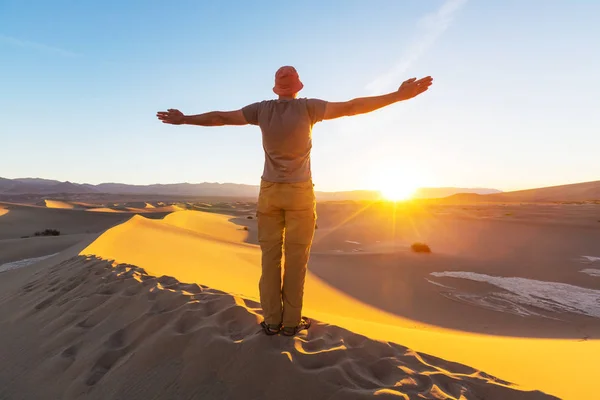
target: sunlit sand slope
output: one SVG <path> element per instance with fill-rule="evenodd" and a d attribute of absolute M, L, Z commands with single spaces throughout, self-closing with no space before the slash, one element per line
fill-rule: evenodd
<path fill-rule="evenodd" d="M 87 211 L 92 212 L 101 212 L 108 213 L 106 212 L 113 213 L 124 213 L 129 212 L 124 210 L 119 210 L 106 207 L 98 207 L 96 208 L 92 208 L 87 210 Z"/>
<path fill-rule="evenodd" d="M 68 202 L 59 201 L 55 200 L 44 200 L 45 202 L 46 207 L 50 208 L 69 209 L 73 209 L 74 205 Z"/>
<path fill-rule="evenodd" d="M 548 340 L 486 336 L 442 329 L 386 313 L 363 303 L 333 288 L 310 273 L 307 278 L 305 302 L 306 314 L 317 319 L 375 339 L 393 342 L 437 357 L 462 363 L 520 385 L 524 389 L 537 389 L 565 398 L 588 398 L 595 391 L 596 361 L 600 353 L 600 341 Z M 258 247 L 242 243 L 244 230 L 228 221 L 231 217 L 188 211 L 171 214 L 163 220 L 151 220 L 138 216 L 109 230 L 83 251 L 81 255 L 92 255 L 144 268 L 148 274 L 159 276 L 165 275 L 174 277 L 182 282 L 196 283 L 254 300 L 258 299 L 257 285 L 260 272 L 260 252 Z M 348 262 L 361 262 L 359 256 Z M 339 274 L 348 273 L 340 268 Z"/>

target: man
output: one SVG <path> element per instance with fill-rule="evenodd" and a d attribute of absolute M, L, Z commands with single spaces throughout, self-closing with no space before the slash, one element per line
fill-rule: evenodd
<path fill-rule="evenodd" d="M 311 132 L 314 124 L 321 121 L 371 112 L 394 103 L 412 98 L 426 91 L 432 83 L 431 76 L 420 79 L 413 78 L 404 82 L 397 91 L 385 95 L 359 98 L 344 102 L 328 102 L 316 99 L 297 98 L 298 93 L 303 87 L 296 70 L 290 66 L 283 66 L 276 73 L 274 91 L 278 99 L 254 103 L 235 111 L 217 111 L 187 116 L 175 109 L 157 113 L 157 117 L 164 123 L 206 126 L 239 125 L 258 125 L 261 129 L 265 160 L 257 208 L 258 236 L 262 254 L 262 273 L 259 285 L 261 305 L 265 319 L 261 324 L 266 334 L 273 335 L 281 332 L 289 337 L 310 326 L 310 321 L 301 315 L 305 278 L 316 221 L 315 202 L 310 163 L 310 154 L 312 145 Z M 283 286 L 281 272 L 283 254 L 285 258 Z"/>

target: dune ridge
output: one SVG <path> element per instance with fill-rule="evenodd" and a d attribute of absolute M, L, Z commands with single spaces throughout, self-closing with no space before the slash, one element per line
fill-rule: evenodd
<path fill-rule="evenodd" d="M 44 202 L 46 207 L 50 208 L 67 209 L 71 209 L 75 208 L 74 205 L 68 202 L 53 200 L 46 199 Z"/>

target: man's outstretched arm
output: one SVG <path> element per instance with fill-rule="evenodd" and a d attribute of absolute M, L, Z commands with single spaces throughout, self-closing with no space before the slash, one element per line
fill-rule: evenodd
<path fill-rule="evenodd" d="M 359 98 L 344 102 L 328 102 L 326 106 L 324 117 L 325 120 L 360 114 L 368 113 L 387 106 L 397 102 L 410 99 L 426 91 L 431 86 L 433 79 L 429 76 L 418 80 L 414 77 L 402 83 L 397 91 L 384 95 Z"/>
<path fill-rule="evenodd" d="M 169 109 L 166 111 L 157 112 L 158 119 L 165 123 L 178 125 L 185 124 L 203 126 L 243 125 L 247 125 L 248 123 L 241 110 L 224 112 L 220 111 L 216 111 L 195 115 L 185 115 L 177 109 Z"/>

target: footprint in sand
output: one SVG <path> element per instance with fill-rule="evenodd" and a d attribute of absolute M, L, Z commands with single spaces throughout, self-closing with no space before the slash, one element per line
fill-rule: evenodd
<path fill-rule="evenodd" d="M 192 294 L 198 294 L 202 293 L 203 289 L 197 284 L 180 284 L 179 289 L 184 292 L 186 292 Z"/>
<path fill-rule="evenodd" d="M 35 305 L 34 309 L 38 311 L 42 310 L 46 308 L 52 304 L 59 296 L 55 295 L 52 295 L 43 300 L 37 304 Z"/>
<path fill-rule="evenodd" d="M 110 370 L 119 360 L 122 357 L 127 353 L 126 349 L 118 349 L 116 350 L 110 350 L 102 354 L 96 362 L 92 368 L 89 376 L 85 382 L 87 386 L 92 386 L 99 382 Z"/>
<path fill-rule="evenodd" d="M 130 297 L 134 296 L 140 293 L 143 289 L 141 285 L 137 282 L 133 283 L 135 284 L 131 284 L 126 287 L 121 293 L 123 296 Z"/>
<path fill-rule="evenodd" d="M 75 344 L 68 347 L 64 350 L 61 352 L 60 356 L 63 358 L 69 359 L 72 363 L 74 361 L 77 355 L 79 347 L 79 344 Z"/>
<path fill-rule="evenodd" d="M 28 283 L 22 287 L 21 294 L 26 294 L 37 289 L 40 285 L 40 281 L 39 280 L 35 280 L 33 281 Z"/>
<path fill-rule="evenodd" d="M 95 326 L 97 324 L 93 321 L 92 321 L 88 318 L 85 319 L 77 323 L 76 326 L 82 328 L 87 329 Z"/>
<path fill-rule="evenodd" d="M 191 331 L 202 322 L 203 318 L 202 312 L 198 311 L 187 310 L 181 315 L 173 325 L 173 329 L 179 334 L 185 334 Z"/>
<path fill-rule="evenodd" d="M 109 336 L 108 340 L 106 341 L 106 345 L 110 348 L 114 349 L 118 349 L 124 347 L 126 338 L 125 327 L 124 329 L 120 329 Z"/>
<path fill-rule="evenodd" d="M 168 291 L 162 290 L 158 290 L 153 297 L 153 303 L 148 313 L 151 314 L 159 314 L 173 311 L 185 305 L 189 301 L 188 297 L 180 294 Z"/>
<path fill-rule="evenodd" d="M 79 348 L 79 344 L 75 344 L 68 347 L 61 352 L 58 357 L 53 360 L 54 361 L 51 368 L 58 371 L 64 372 L 75 362 L 76 358 Z"/>
<path fill-rule="evenodd" d="M 159 283 L 165 288 L 171 288 L 174 286 L 179 285 L 179 281 L 173 277 L 164 275 L 157 278 L 158 283 Z"/>
<path fill-rule="evenodd" d="M 115 283 L 113 283 L 105 284 L 107 283 L 103 284 L 98 288 L 97 293 L 103 295 L 111 295 L 117 292 L 116 286 Z"/>

